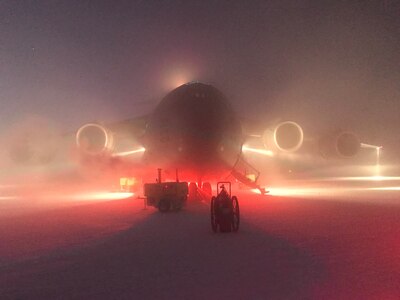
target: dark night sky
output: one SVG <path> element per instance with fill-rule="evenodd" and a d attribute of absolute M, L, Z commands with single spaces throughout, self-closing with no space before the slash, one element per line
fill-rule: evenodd
<path fill-rule="evenodd" d="M 355 129 L 367 142 L 388 143 L 400 148 L 398 128 L 400 124 L 400 50 L 399 1 L 387 1 L 22 1 L 2 0 L 0 6 L 0 130 L 4 130 L 30 115 L 38 115 L 54 121 L 63 129 L 71 130 L 83 123 L 95 120 L 111 121 L 136 116 L 150 111 L 163 94 L 179 82 L 198 80 L 213 83 L 229 96 L 237 109 L 246 117 L 269 118 L 283 117 L 301 121 L 309 131 L 335 126 Z"/>

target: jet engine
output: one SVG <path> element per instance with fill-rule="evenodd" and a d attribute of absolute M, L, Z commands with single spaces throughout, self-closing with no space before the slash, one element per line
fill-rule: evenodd
<path fill-rule="evenodd" d="M 276 125 L 275 126 L 264 131 L 262 138 L 263 139 L 264 147 L 268 149 L 275 148 L 280 151 L 287 152 L 293 152 L 298 150 L 302 146 L 304 137 L 303 131 L 300 125 L 295 122 L 291 121 L 284 121 L 286 122 L 281 122 Z"/>
<path fill-rule="evenodd" d="M 98 155 L 107 153 L 112 151 L 114 147 L 113 134 L 105 127 L 99 124 L 95 123 L 88 123 L 79 128 L 76 134 L 76 144 L 78 148 L 84 153 L 90 155 Z"/>
<path fill-rule="evenodd" d="M 322 156 L 326 158 L 347 158 L 355 156 L 358 152 L 361 146 L 360 141 L 356 135 L 350 132 L 344 131 L 337 131 L 332 134 L 330 134 L 320 139 L 319 144 L 319 150 Z"/>

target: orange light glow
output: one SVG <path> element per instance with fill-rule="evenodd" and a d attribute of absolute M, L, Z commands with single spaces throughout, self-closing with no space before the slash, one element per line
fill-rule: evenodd
<path fill-rule="evenodd" d="M 197 71 L 192 68 L 190 68 L 187 66 L 175 66 L 175 67 L 167 71 L 164 75 L 164 87 L 168 90 L 174 89 L 191 81 L 195 78 L 197 77 Z"/>
<path fill-rule="evenodd" d="M 132 177 L 129 178 L 125 177 L 121 177 L 120 180 L 120 186 L 132 186 L 136 183 L 136 179 Z"/>
<path fill-rule="evenodd" d="M 173 82 L 172 83 L 173 88 L 176 88 L 188 82 L 187 78 L 184 77 L 186 76 L 182 76 L 175 78 Z"/>

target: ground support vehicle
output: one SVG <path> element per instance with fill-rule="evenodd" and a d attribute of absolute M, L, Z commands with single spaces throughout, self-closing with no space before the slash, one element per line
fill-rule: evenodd
<path fill-rule="evenodd" d="M 156 183 L 150 183 L 144 184 L 144 190 L 145 202 L 147 206 L 153 206 L 159 209 L 160 212 L 166 212 L 170 210 L 180 210 L 185 204 L 187 200 L 188 192 L 188 182 L 179 182 L 178 180 L 174 182 L 161 182 L 161 171 L 159 168 L 159 174 L 158 179 Z"/>
<path fill-rule="evenodd" d="M 217 191 L 219 191 L 218 195 L 212 197 L 210 211 L 211 209 L 211 226 L 213 231 L 216 232 L 219 230 L 221 232 L 236 232 L 239 230 L 240 220 L 240 213 L 239 204 L 238 200 L 236 196 L 231 196 L 231 182 L 217 182 Z M 226 190 L 228 186 L 229 190 Z"/>

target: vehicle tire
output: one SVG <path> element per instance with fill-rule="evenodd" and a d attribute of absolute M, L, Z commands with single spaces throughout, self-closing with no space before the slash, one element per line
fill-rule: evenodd
<path fill-rule="evenodd" d="M 222 220 L 219 222 L 219 226 L 220 232 L 231 232 L 232 230 L 232 226 L 231 222 L 228 221 L 230 220 Z"/>
<path fill-rule="evenodd" d="M 185 199 L 183 198 L 181 199 L 175 204 L 174 209 L 176 211 L 180 211 L 182 208 L 185 202 Z"/>
<path fill-rule="evenodd" d="M 216 219 L 215 202 L 216 198 L 213 196 L 211 199 L 210 211 L 211 217 L 211 225 L 213 232 L 217 232 L 218 228 L 217 220 Z"/>
<path fill-rule="evenodd" d="M 169 211 L 171 207 L 171 203 L 169 199 L 161 199 L 158 205 L 158 208 L 160 212 L 167 212 Z"/>
<path fill-rule="evenodd" d="M 239 204 L 238 200 L 236 196 L 233 196 L 232 199 L 233 214 L 232 215 L 232 229 L 235 233 L 236 232 L 239 230 L 240 220 L 240 211 Z"/>

